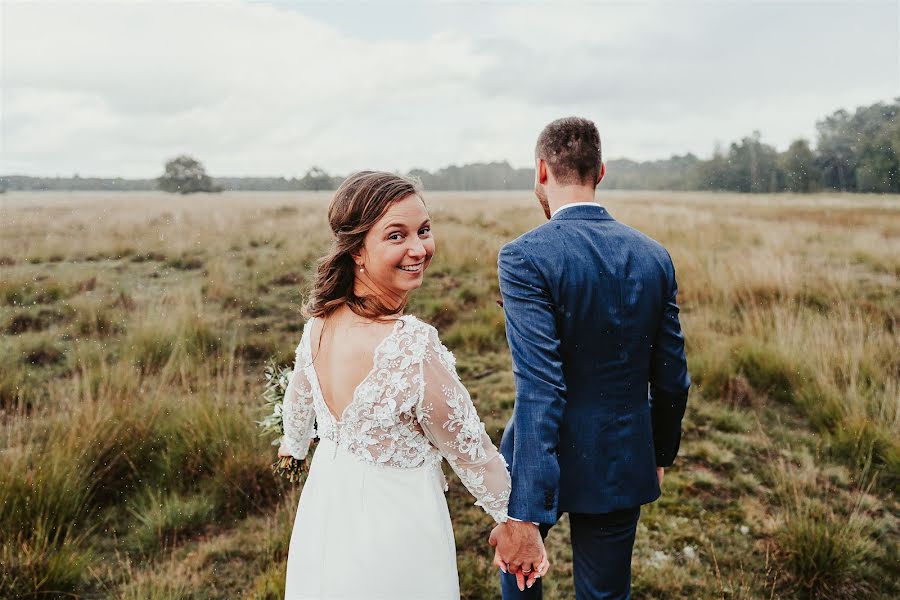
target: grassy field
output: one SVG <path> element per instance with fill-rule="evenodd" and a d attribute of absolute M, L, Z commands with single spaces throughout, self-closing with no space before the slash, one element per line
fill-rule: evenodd
<path fill-rule="evenodd" d="M 275 449 L 257 433 L 264 361 L 272 355 L 289 364 L 303 324 L 299 310 L 314 262 L 329 240 L 324 214 L 329 194 L 248 193 L 182 197 L 151 193 L 7 194 L 0 203 L 0 597 L 162 599 L 281 598 L 286 553 L 299 491 L 270 475 Z M 900 198 L 868 195 L 773 196 L 685 193 L 599 193 L 598 198 L 616 218 L 665 244 L 675 261 L 692 387 L 679 459 L 666 476 L 663 498 L 642 512 L 634 560 L 634 598 L 895 598 L 900 596 L 900 350 Z M 427 193 L 438 253 L 408 311 L 438 327 L 493 438 L 498 441 L 513 405 L 514 389 L 496 278 L 496 254 L 501 244 L 540 223 L 543 215 L 529 193 Z M 454 520 L 463 597 L 469 599 L 500 596 L 485 540 L 492 523 L 455 479 L 447 496 Z M 544 581 L 548 598 L 573 598 L 565 518 L 548 537 L 554 568 Z"/>

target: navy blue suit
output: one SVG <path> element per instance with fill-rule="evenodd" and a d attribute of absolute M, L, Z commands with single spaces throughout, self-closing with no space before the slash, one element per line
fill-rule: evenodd
<path fill-rule="evenodd" d="M 516 386 L 515 409 L 501 441 L 501 450 L 511 469 L 512 481 L 509 514 L 521 520 L 541 522 L 544 535 L 563 512 L 571 513 L 576 589 L 579 598 L 628 598 L 631 552 L 640 506 L 658 499 L 660 492 L 655 467 L 672 465 L 678 450 L 683 416 L 690 384 L 676 302 L 677 286 L 669 253 L 653 239 L 617 221 L 599 204 L 561 208 L 551 220 L 505 245 L 499 253 L 498 270 Z M 524 597 L 512 594 L 505 576 L 504 597 Z M 530 596 L 541 597 L 537 585 Z"/>

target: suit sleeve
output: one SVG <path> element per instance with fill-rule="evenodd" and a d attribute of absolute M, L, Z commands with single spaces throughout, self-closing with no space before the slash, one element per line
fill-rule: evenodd
<path fill-rule="evenodd" d="M 560 426 L 563 418 L 566 394 L 554 306 L 546 282 L 527 255 L 512 243 L 501 249 L 498 260 L 498 272 L 506 324 L 507 340 L 511 351 L 516 390 L 516 397 L 513 419 L 515 432 L 511 464 L 512 486 L 509 504 L 509 516 L 522 520 L 543 523 L 554 523 L 557 519 L 560 474 L 557 453 Z"/>
<path fill-rule="evenodd" d="M 684 346 L 684 338 L 678 317 L 679 311 L 676 299 L 678 289 L 671 257 L 667 255 L 666 272 L 665 301 L 652 352 L 649 387 L 654 446 L 657 466 L 667 467 L 673 464 L 680 445 L 682 420 L 685 410 L 691 381 L 688 372 Z"/>

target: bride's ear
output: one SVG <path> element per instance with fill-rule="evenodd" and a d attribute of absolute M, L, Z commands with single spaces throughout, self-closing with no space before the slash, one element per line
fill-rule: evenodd
<path fill-rule="evenodd" d="M 363 247 L 359 252 L 353 253 L 350 255 L 355 264 L 358 269 L 364 266 L 365 262 L 365 250 Z"/>

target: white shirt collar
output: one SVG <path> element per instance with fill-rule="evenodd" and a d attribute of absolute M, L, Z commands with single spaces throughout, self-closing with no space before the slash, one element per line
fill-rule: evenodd
<path fill-rule="evenodd" d="M 551 212 L 551 218 L 559 212 L 568 208 L 580 206 L 594 206 L 601 207 L 600 203 L 594 202 L 576 202 L 563 205 L 559 207 L 555 210 Z"/>

